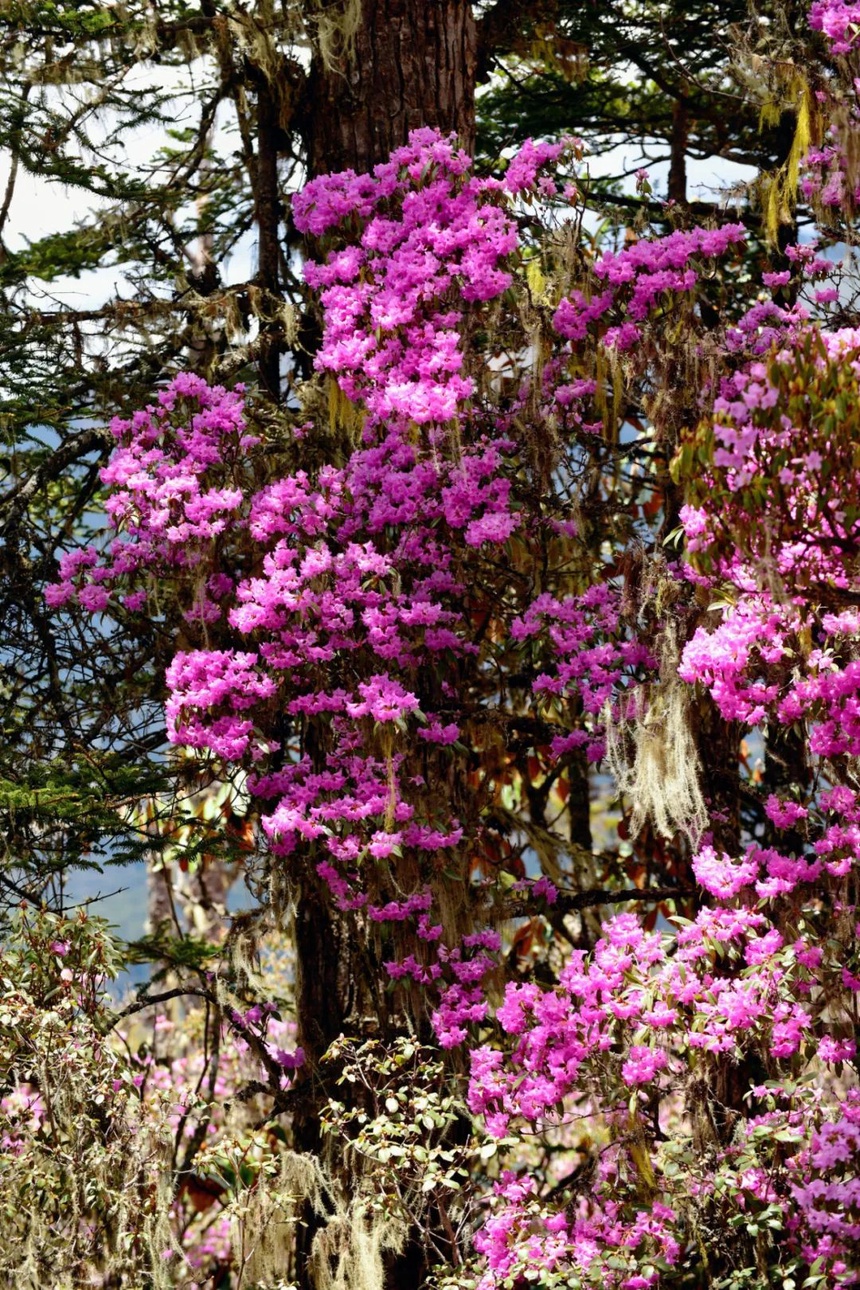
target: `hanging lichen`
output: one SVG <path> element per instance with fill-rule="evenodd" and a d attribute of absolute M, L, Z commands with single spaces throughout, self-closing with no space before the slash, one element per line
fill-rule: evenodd
<path fill-rule="evenodd" d="M 678 650 L 675 625 L 670 621 L 664 629 L 661 643 L 659 681 L 636 690 L 619 714 L 613 715 L 608 704 L 605 711 L 607 740 L 607 760 L 619 792 L 630 799 L 632 810 L 630 825 L 631 836 L 637 836 L 648 820 L 663 837 L 672 838 L 679 832 L 684 833 L 695 846 L 706 829 L 708 817 L 699 782 L 701 766 L 689 719 L 690 693 L 677 676 Z"/>
<path fill-rule="evenodd" d="M 344 70 L 344 66 L 353 59 L 355 48 L 355 38 L 362 21 L 362 9 L 361 0 L 341 0 L 337 4 L 323 0 L 310 0 L 306 20 L 311 30 L 313 43 L 326 68 L 330 71 Z"/>

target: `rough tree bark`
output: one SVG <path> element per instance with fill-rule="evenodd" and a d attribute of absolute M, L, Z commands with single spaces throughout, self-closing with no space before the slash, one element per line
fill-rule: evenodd
<path fill-rule="evenodd" d="M 475 129 L 474 91 L 477 60 L 477 29 L 470 2 L 460 0 L 361 0 L 361 20 L 339 57 L 317 49 L 308 80 L 306 134 L 310 174 L 314 175 L 349 168 L 364 172 L 387 158 L 391 151 L 405 142 L 410 131 L 424 125 L 456 132 L 467 149 L 473 150 Z M 323 7 L 323 13 L 336 14 L 349 6 L 340 1 Z"/>
<path fill-rule="evenodd" d="M 469 0 L 360 0 L 361 16 L 353 35 L 348 35 L 350 0 L 318 3 L 307 8 L 311 27 L 317 17 L 317 42 L 299 116 L 306 147 L 310 177 L 351 168 L 360 173 L 387 159 L 393 149 L 405 143 L 411 130 L 426 125 L 455 133 L 470 152 L 474 148 L 477 28 Z M 357 989 L 362 974 L 353 970 L 358 952 L 343 918 L 333 910 L 323 883 L 307 872 L 302 879 L 295 923 L 299 1038 L 307 1054 L 309 1074 L 320 1089 L 319 1059 L 342 1031 L 376 1033 L 382 1019 L 366 1015 L 368 1003 Z M 388 1266 L 386 1282 L 390 1290 L 417 1290 L 425 1268 L 425 1252 L 416 1239 Z M 294 1139 L 298 1150 L 318 1153 L 321 1146 L 318 1116 L 312 1096 L 294 1116 Z M 299 1228 L 296 1269 L 303 1287 L 310 1287 L 307 1260 L 318 1219 L 308 1211 L 304 1228 Z M 324 767 L 325 751 L 310 728 L 305 742 L 312 759 Z"/>
<path fill-rule="evenodd" d="M 679 90 L 679 96 L 674 103 L 671 138 L 671 155 L 668 179 L 668 199 L 684 206 L 687 200 L 687 184 L 686 161 L 689 138 L 689 103 L 686 94 L 686 83 L 682 81 Z"/>
<path fill-rule="evenodd" d="M 311 177 L 350 168 L 358 172 L 369 170 L 406 141 L 411 130 L 424 124 L 456 132 L 466 147 L 473 149 L 475 129 L 474 105 L 477 32 L 471 4 L 466 0 L 361 0 L 361 22 L 338 58 L 331 49 L 315 49 L 302 112 Z M 350 975 L 331 963 L 344 939 L 332 923 L 324 894 L 315 890 L 298 908 L 296 936 L 299 961 L 300 1021 L 311 1057 L 320 1056 L 342 1029 L 349 1003 L 345 995 Z M 324 16 L 332 19 L 349 7 L 338 0 L 321 8 Z"/>

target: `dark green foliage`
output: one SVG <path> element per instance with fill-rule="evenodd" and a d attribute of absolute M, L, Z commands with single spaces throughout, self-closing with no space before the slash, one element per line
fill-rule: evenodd
<path fill-rule="evenodd" d="M 258 287 L 251 267 L 253 231 L 261 203 L 280 199 L 255 189 L 259 76 L 280 70 L 297 22 L 291 8 L 264 6 L 246 19 L 217 4 L 125 5 L 41 3 L 3 5 L 0 19 L 0 148 L 10 160 L 9 184 L 0 196 L 0 826 L 0 906 L 26 897 L 61 901 L 67 866 L 126 863 L 152 851 L 154 842 L 128 808 L 168 787 L 160 680 L 177 625 L 113 623 L 74 611 L 52 614 L 43 601 L 44 586 L 56 579 L 59 552 L 103 538 L 98 473 L 113 444 L 107 422 L 145 403 L 175 369 L 192 365 L 214 378 L 230 346 L 229 378 L 253 377 L 256 359 L 281 305 Z M 32 201 L 32 177 L 62 211 L 73 193 L 79 217 L 66 228 L 61 217 L 45 236 L 29 236 L 20 197 Z M 295 165 L 297 149 L 285 128 L 280 144 L 285 187 Z M 286 255 L 276 287 L 280 299 L 295 286 Z M 239 249 L 238 273 L 226 263 Z"/>
<path fill-rule="evenodd" d="M 628 210 L 640 203 L 621 192 L 620 181 L 642 164 L 665 163 L 669 168 L 667 188 L 656 195 L 679 202 L 694 201 L 698 208 L 720 204 L 720 163 L 727 161 L 766 171 L 784 162 L 794 134 L 794 106 L 789 100 L 764 121 L 761 106 L 767 91 L 763 59 L 776 53 L 789 60 L 799 22 L 805 22 L 805 10 L 792 5 L 766 6 L 758 13 L 743 1 L 654 4 L 648 0 L 573 3 L 561 1 L 523 8 L 521 22 L 508 36 L 508 52 L 496 60 L 493 79 L 479 99 L 479 147 L 491 156 L 528 136 L 580 135 L 594 158 L 612 155 L 611 172 L 596 185 L 603 198 Z M 692 194 L 688 189 L 686 166 L 692 161 L 707 162 L 714 193 Z M 737 60 L 739 45 L 749 57 L 749 64 Z"/>

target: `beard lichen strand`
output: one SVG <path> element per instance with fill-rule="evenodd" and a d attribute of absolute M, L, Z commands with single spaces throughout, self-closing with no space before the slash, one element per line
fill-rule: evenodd
<path fill-rule="evenodd" d="M 614 718 L 610 702 L 605 707 L 607 762 L 616 782 L 619 794 L 628 795 L 632 805 L 630 832 L 634 838 L 649 819 L 664 838 L 671 839 L 680 831 L 686 835 L 694 849 L 707 828 L 708 814 L 699 781 L 701 766 L 690 722 L 690 692 L 677 675 L 679 654 L 675 624 L 670 619 L 663 628 L 659 654 L 660 671 L 658 680 L 640 688 L 626 702 L 627 711 Z M 644 703 L 644 710 L 629 718 L 626 713 Z M 634 749 L 631 765 L 628 756 L 631 742 Z"/>

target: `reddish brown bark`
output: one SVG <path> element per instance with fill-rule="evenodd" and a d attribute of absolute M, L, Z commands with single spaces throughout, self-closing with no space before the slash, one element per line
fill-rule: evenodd
<path fill-rule="evenodd" d="M 477 41 L 475 22 L 469 0 L 361 0 L 361 22 L 349 47 L 337 52 L 335 63 L 316 49 L 299 113 L 311 176 L 347 169 L 363 172 L 387 158 L 393 149 L 405 143 L 411 130 L 426 125 L 456 132 L 466 149 L 473 151 L 475 128 L 474 100 Z M 333 907 L 324 883 L 312 873 L 303 873 L 296 917 L 297 1007 L 300 1040 L 308 1056 L 308 1074 L 319 1084 L 330 1073 L 318 1063 L 330 1044 L 343 1030 L 351 1034 L 373 1033 L 386 1019 L 374 1015 L 374 1001 L 363 997 L 361 951 L 343 917 Z M 386 1270 L 386 1290 L 416 1290 L 424 1275 L 426 1253 L 417 1235 L 400 1257 L 391 1259 Z M 297 1149 L 314 1153 L 320 1149 L 319 1123 L 311 1099 L 309 1107 L 294 1116 L 293 1131 Z M 297 1236 L 296 1262 L 300 1283 L 309 1289 L 308 1255 L 320 1218 L 309 1210 Z M 306 733 L 306 750 L 317 768 L 324 769 L 324 742 L 311 727 Z M 344 0 L 326 4 L 317 2 L 306 13 L 311 25 L 319 13 L 325 19 L 343 14 Z"/>
<path fill-rule="evenodd" d="M 475 129 L 474 99 L 477 38 L 474 16 L 469 0 L 361 0 L 362 17 L 353 39 L 341 50 L 315 50 L 305 95 L 304 126 L 311 176 L 351 168 L 360 173 L 385 160 L 393 149 L 405 143 L 411 130 L 426 124 L 457 133 L 465 147 L 473 149 Z M 328 907 L 324 884 L 310 884 L 298 911 L 300 1025 L 312 1059 L 320 1056 L 342 1029 L 353 1001 L 345 997 L 351 975 L 340 960 L 350 952 L 349 939 Z M 314 16 L 336 20 L 343 14 L 345 0 L 309 6 L 308 18 L 313 31 Z M 312 731 L 308 743 L 315 745 Z"/>
<path fill-rule="evenodd" d="M 406 142 L 410 130 L 426 125 L 457 133 L 466 149 L 473 151 L 475 127 L 474 97 L 477 56 L 476 25 L 469 0 L 362 0 L 362 17 L 351 48 L 339 56 L 334 66 L 325 62 L 318 52 L 313 61 L 308 85 L 305 129 L 311 175 L 351 168 L 364 172 L 387 158 L 392 150 Z M 341 0 L 327 7 L 335 15 L 344 8 Z"/>
<path fill-rule="evenodd" d="M 281 215 L 278 182 L 277 153 L 278 131 L 278 107 L 271 89 L 261 76 L 258 91 L 258 138 L 255 193 L 259 237 L 258 250 L 259 257 L 258 278 L 264 293 L 264 311 L 268 313 L 271 303 L 279 295 L 279 231 Z M 281 394 L 280 360 L 283 346 L 279 341 L 278 328 L 263 327 L 259 367 L 262 383 L 275 402 L 280 402 Z"/>
<path fill-rule="evenodd" d="M 668 180 L 668 199 L 682 205 L 687 202 L 687 184 L 686 161 L 689 137 L 689 116 L 688 103 L 683 85 L 674 105 L 671 140 L 671 156 Z"/>

